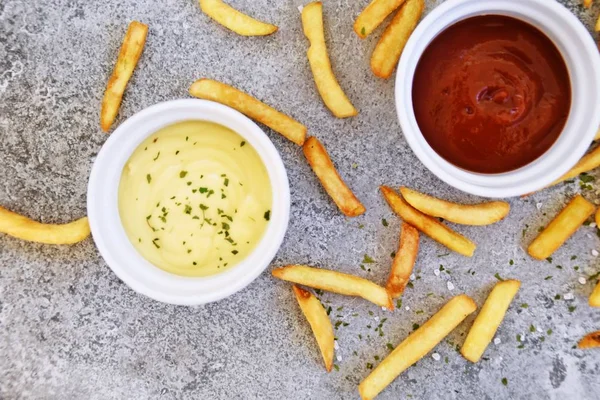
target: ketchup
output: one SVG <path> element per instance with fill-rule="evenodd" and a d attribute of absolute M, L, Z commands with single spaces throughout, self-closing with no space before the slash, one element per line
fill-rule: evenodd
<path fill-rule="evenodd" d="M 420 130 L 431 147 L 442 157 L 458 167 L 478 173 L 503 173 L 523 167 L 543 155 L 555 142 L 565 126 L 571 105 L 571 90 L 569 73 L 560 52 L 547 36 L 532 25 L 511 17 L 496 15 L 487 15 L 468 18 L 449 27 L 431 42 L 419 61 L 414 78 L 412 95 L 414 111 Z"/>

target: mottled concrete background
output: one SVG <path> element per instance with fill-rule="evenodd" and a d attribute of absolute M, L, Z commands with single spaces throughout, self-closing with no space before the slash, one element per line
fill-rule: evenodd
<path fill-rule="evenodd" d="M 511 199 L 513 210 L 508 219 L 490 228 L 457 227 L 480 245 L 473 259 L 462 258 L 428 239 L 423 239 L 413 289 L 407 289 L 402 308 L 390 313 L 361 300 L 326 294 L 321 298 L 333 306 L 332 319 L 345 322 L 337 329 L 339 370 L 326 375 L 314 340 L 288 286 L 265 273 L 247 289 L 219 303 L 196 308 L 163 305 L 138 295 L 120 282 L 101 259 L 91 239 L 72 247 L 54 247 L 25 243 L 0 234 L 0 399 L 356 399 L 358 382 L 369 373 L 366 365 L 387 354 L 386 343 L 397 344 L 452 296 L 465 291 L 481 305 L 498 275 L 523 280 L 522 288 L 497 336 L 501 342 L 490 346 L 483 361 L 473 366 L 455 352 L 472 321 L 472 316 L 435 349 L 440 359 L 428 356 L 406 372 L 381 395 L 380 399 L 597 399 L 600 392 L 600 352 L 575 350 L 574 345 L 583 334 L 600 328 L 600 313 L 586 306 L 594 282 L 579 283 L 599 271 L 599 261 L 591 253 L 600 246 L 594 226 L 581 229 L 554 257 L 553 263 L 532 261 L 523 249 L 574 193 L 581 190 L 577 181 L 525 199 Z M 304 263 L 342 270 L 384 283 L 398 238 L 399 224 L 378 193 L 378 184 L 407 185 L 456 201 L 478 201 L 441 183 L 418 162 L 403 138 L 394 112 L 393 81 L 378 80 L 371 74 L 368 59 L 381 30 L 363 42 L 352 33 L 352 21 L 369 1 L 325 0 L 326 34 L 336 74 L 360 113 L 355 119 L 333 119 L 316 92 L 305 56 L 307 46 L 297 8 L 302 0 L 230 0 L 230 4 L 281 27 L 279 33 L 267 38 L 241 38 L 204 17 L 195 0 L 132 0 L 110 1 L 60 0 L 0 0 L 0 204 L 45 222 L 63 222 L 85 215 L 86 185 L 93 160 L 107 136 L 99 130 L 100 101 L 128 22 L 137 19 L 151 25 L 146 48 L 126 94 L 118 122 L 157 102 L 188 97 L 187 88 L 197 78 L 210 77 L 234 84 L 299 119 L 326 144 L 340 171 L 368 208 L 366 215 L 350 221 L 341 215 L 320 187 L 297 146 L 268 130 L 289 171 L 292 195 L 292 218 L 287 238 L 273 265 Z M 588 12 L 575 0 L 562 1 L 591 28 L 600 5 Z M 375 260 L 366 273 L 359 267 L 366 253 Z M 597 201 L 596 182 L 584 192 L 584 196 Z M 383 338 L 373 330 L 385 318 Z M 439 3 L 428 0 L 428 12 Z M 441 263 L 447 271 L 435 275 Z"/>

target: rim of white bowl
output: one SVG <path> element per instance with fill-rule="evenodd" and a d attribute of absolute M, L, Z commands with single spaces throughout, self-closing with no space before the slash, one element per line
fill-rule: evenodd
<path fill-rule="evenodd" d="M 244 288 L 257 278 L 270 264 L 281 245 L 288 227 L 290 211 L 290 191 L 287 173 L 278 151 L 263 130 L 247 117 L 235 110 L 215 102 L 196 99 L 185 99 L 159 103 L 143 110 L 128 119 L 114 131 L 103 146 L 93 165 L 88 184 L 87 209 L 93 238 L 103 258 L 115 274 L 135 291 L 158 301 L 179 305 L 199 305 L 220 300 Z M 273 199 L 269 226 L 257 247 L 237 265 L 221 273 L 207 277 L 185 277 L 172 274 L 158 268 L 143 258 L 130 242 L 120 220 L 118 205 L 118 189 L 123 168 L 133 152 L 143 140 L 165 126 L 189 120 L 204 120 L 222 125 L 237 133 L 254 148 L 265 165 L 272 185 Z"/>
<path fill-rule="evenodd" d="M 465 192 L 481 196 L 494 198 L 519 196 L 544 188 L 563 175 L 579 161 L 590 145 L 600 124 L 600 57 L 597 47 L 590 34 L 576 16 L 556 1 L 540 0 L 448 0 L 436 8 L 421 21 L 407 43 L 399 63 L 395 89 L 396 107 L 401 127 L 407 142 L 421 162 L 442 181 Z M 562 133 L 552 147 L 542 156 L 528 165 L 514 171 L 500 174 L 479 174 L 458 168 L 438 155 L 427 142 L 419 129 L 413 109 L 412 96 L 412 86 L 415 70 L 423 52 L 434 38 L 448 27 L 459 21 L 474 16 L 491 14 L 511 16 L 522 20 L 536 27 L 552 40 L 561 53 L 569 70 L 572 94 L 572 102 L 569 117 Z"/>

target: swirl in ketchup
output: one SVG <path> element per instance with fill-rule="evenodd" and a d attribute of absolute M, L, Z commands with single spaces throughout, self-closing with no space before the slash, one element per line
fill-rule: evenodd
<path fill-rule="evenodd" d="M 497 15 L 471 17 L 449 27 L 431 42 L 419 61 L 413 83 L 413 107 L 418 124 L 426 140 L 437 153 L 449 162 L 461 168 L 479 173 L 501 173 L 515 170 L 532 162 L 542 155 L 553 145 L 565 126 L 571 105 L 571 90 L 569 73 L 560 52 L 549 38 L 535 27 L 515 18 Z"/>

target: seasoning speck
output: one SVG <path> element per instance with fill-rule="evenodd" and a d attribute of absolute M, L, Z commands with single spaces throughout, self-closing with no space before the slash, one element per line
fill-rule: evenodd
<path fill-rule="evenodd" d="M 587 282 L 586 278 L 584 277 L 579 277 L 578 281 L 581 285 L 585 285 Z"/>
<path fill-rule="evenodd" d="M 440 361 L 441 359 L 441 358 L 440 354 L 436 353 L 434 353 L 433 352 L 432 357 L 435 361 Z"/>
<path fill-rule="evenodd" d="M 454 290 L 455 287 L 452 282 L 448 281 L 447 284 L 448 291 L 449 290 L 451 291 Z"/>

